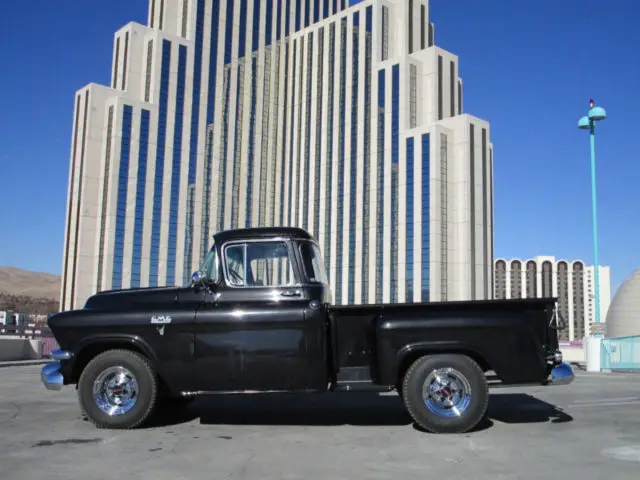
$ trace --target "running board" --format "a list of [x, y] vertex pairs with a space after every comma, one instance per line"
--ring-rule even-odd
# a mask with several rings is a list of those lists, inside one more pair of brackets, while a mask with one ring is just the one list
[[357, 381], [339, 382], [331, 386], [331, 391], [336, 392], [358, 391], [365, 392], [386, 392], [394, 390], [394, 388], [389, 386], [385, 386], [374, 384], [369, 381]]

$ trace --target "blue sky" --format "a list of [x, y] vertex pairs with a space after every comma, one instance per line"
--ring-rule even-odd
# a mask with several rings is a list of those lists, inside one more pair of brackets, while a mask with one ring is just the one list
[[[436, 24], [436, 44], [460, 57], [460, 70], [464, 83], [464, 111], [490, 121], [495, 153], [495, 239], [497, 256], [526, 257], [542, 254], [592, 261], [589, 153], [588, 134], [576, 128], [577, 119], [586, 113], [591, 96], [610, 114], [597, 133], [600, 261], [612, 268], [612, 292], [640, 263], [640, 160], [635, 119], [640, 109], [640, 56], [637, 49], [640, 44], [640, 2], [628, 0], [561, 0], [525, 1], [431, 0], [431, 18]], [[89, 82], [108, 84], [114, 31], [130, 21], [146, 22], [147, 0], [112, 0], [108, 2], [25, 0], [18, 2], [0, 1], [0, 17], [4, 20], [0, 35], [0, 181], [0, 265], [14, 265], [25, 269], [60, 273], [74, 92]]]

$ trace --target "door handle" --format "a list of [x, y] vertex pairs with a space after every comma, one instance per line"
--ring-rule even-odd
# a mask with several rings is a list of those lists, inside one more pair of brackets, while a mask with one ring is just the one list
[[301, 295], [301, 291], [297, 290], [286, 290], [282, 292], [281, 291], [281, 296], [290, 297], [300, 297]]

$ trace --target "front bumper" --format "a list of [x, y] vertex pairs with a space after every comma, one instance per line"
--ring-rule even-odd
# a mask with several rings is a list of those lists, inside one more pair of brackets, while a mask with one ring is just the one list
[[573, 382], [575, 377], [571, 365], [565, 362], [561, 362], [561, 363], [553, 367], [550, 374], [549, 378], [547, 380], [546, 385], [556, 386], [559, 385], [567, 385]]
[[60, 371], [62, 368], [61, 360], [68, 360], [72, 357], [71, 353], [57, 349], [51, 352], [51, 357], [54, 361], [47, 364], [41, 369], [41, 380], [46, 389], [51, 390], [60, 390], [64, 385], [64, 377]]

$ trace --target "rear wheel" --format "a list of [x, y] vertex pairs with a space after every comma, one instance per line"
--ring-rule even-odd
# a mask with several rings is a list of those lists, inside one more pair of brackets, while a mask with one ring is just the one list
[[409, 413], [416, 423], [426, 430], [435, 433], [463, 433], [474, 428], [487, 412], [489, 395], [485, 374], [475, 361], [465, 355], [443, 354], [441, 355], [425, 356], [418, 359], [409, 367], [402, 381], [402, 398]]
[[90, 361], [81, 374], [78, 384], [78, 393], [80, 406], [88, 419], [99, 428], [128, 429], [137, 427], [144, 423], [152, 413], [156, 405], [158, 396], [158, 379], [147, 358], [135, 352], [127, 350], [109, 350], [97, 356]]

